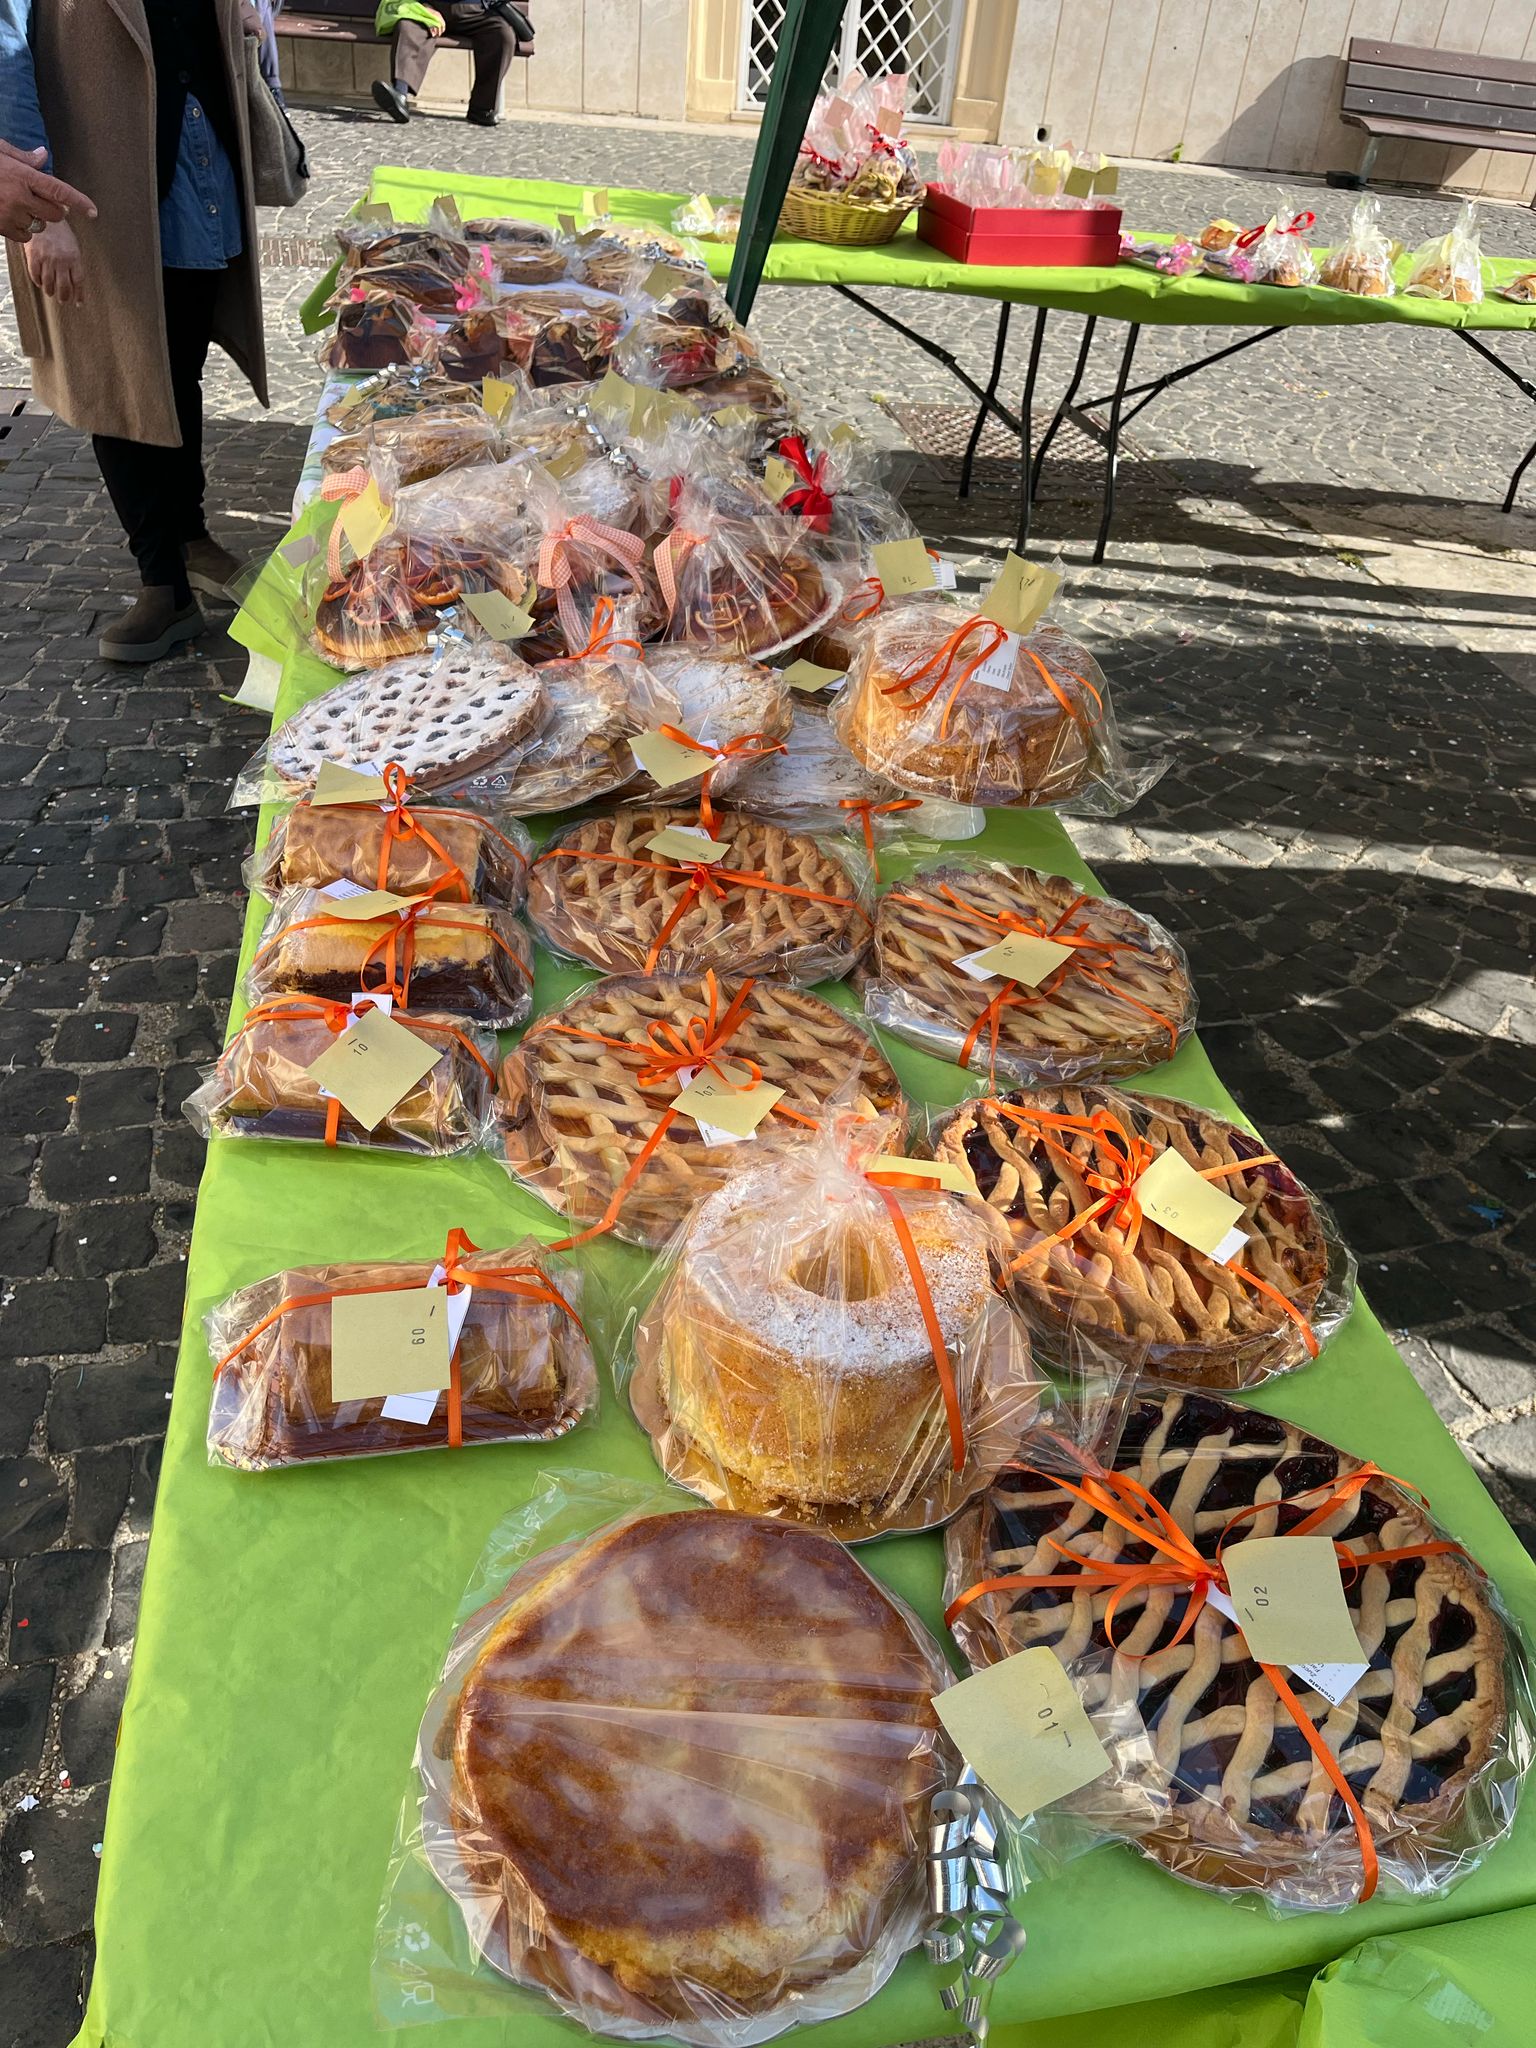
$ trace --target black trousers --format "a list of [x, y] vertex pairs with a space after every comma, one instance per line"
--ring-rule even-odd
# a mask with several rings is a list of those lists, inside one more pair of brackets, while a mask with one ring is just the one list
[[[468, 111], [477, 114], [495, 113], [499, 88], [516, 51], [517, 37], [509, 24], [499, 16], [487, 14], [478, 20], [462, 19], [451, 24], [452, 36], [469, 44], [473, 63], [473, 79]], [[412, 94], [419, 90], [438, 42], [421, 23], [404, 19], [397, 24], [392, 37], [392, 75], [397, 84]]]
[[92, 440], [101, 473], [145, 585], [172, 585], [177, 604], [191, 602], [182, 550], [187, 542], [205, 536], [202, 380], [222, 271], [169, 269], [162, 271], [170, 373], [181, 446], [174, 448], [97, 435]]

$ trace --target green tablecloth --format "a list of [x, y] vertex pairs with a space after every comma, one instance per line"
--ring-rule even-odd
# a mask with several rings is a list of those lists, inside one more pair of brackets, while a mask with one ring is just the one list
[[[764, 283], [894, 286], [1020, 302], [1143, 323], [1248, 326], [1394, 323], [1418, 326], [1527, 331], [1536, 326], [1536, 306], [1520, 306], [1491, 295], [1471, 307], [1400, 296], [1373, 300], [1317, 287], [1244, 286], [1204, 277], [1173, 279], [1126, 264], [1077, 270], [963, 265], [917, 238], [915, 214], [890, 243], [878, 248], [844, 248], [791, 239], [775, 239], [765, 264]], [[513, 213], [553, 223], [561, 211], [579, 216], [592, 187], [537, 180], [473, 178], [384, 165], [373, 171], [369, 199], [389, 202], [399, 219], [421, 219], [439, 193], [452, 192], [463, 215]], [[609, 188], [610, 205], [617, 219], [667, 226], [687, 195]], [[304, 305], [307, 332], [327, 323], [322, 302], [331, 289], [329, 276]], [[1500, 283], [1533, 266], [1531, 259], [1494, 258], [1491, 277]], [[730, 249], [703, 244], [713, 273], [723, 277], [730, 270]], [[1407, 256], [1397, 266], [1399, 283], [1407, 275]]]
[[[189, 1259], [187, 1316], [101, 1864], [95, 1973], [80, 2043], [102, 2048], [377, 2048], [368, 1985], [374, 1919], [421, 1710], [435, 1680], [461, 1592], [491, 1527], [528, 1499], [544, 1474], [584, 1468], [653, 1479], [650, 1445], [610, 1390], [599, 1421], [554, 1445], [442, 1451], [245, 1476], [207, 1466], [203, 1452], [211, 1369], [199, 1319], [225, 1293], [292, 1263], [437, 1255], [454, 1224], [488, 1247], [559, 1226], [484, 1156], [438, 1162], [227, 1139], [211, 1144]], [[1429, 2034], [1369, 2031], [1330, 2017], [1346, 1999], [1377, 2016], [1403, 2005], [1403, 1985], [1506, 1977], [1536, 1906], [1536, 1802], [1527, 1799], [1515, 1835], [1449, 1897], [1422, 1904], [1382, 1900], [1344, 1915], [1283, 1919], [1186, 1888], [1121, 1846], [1098, 1850], [1022, 1901], [1030, 1947], [996, 1994], [997, 2040], [1028, 2019], [1019, 2048], [1086, 2048], [1132, 2040], [1170, 2048], [1429, 2047]], [[1256, 1399], [1423, 1486], [1444, 1522], [1490, 1570], [1512, 1609], [1536, 1626], [1536, 1571], [1363, 1303], [1319, 1361]], [[874, 2002], [816, 2031], [818, 2048], [878, 2048], [947, 2031], [932, 1971], [913, 1955]], [[335, 679], [332, 671], [284, 642], [295, 571], [275, 556], [237, 624], [237, 636], [286, 660], [279, 716]], [[1093, 881], [1061, 824], [1050, 814], [994, 812], [976, 849]], [[861, 1556], [941, 1633], [941, 1540], [935, 1534], [876, 1544]], [[555, 2048], [571, 2034], [554, 2015], [516, 2003], [503, 2023], [459, 2022], [443, 2038], [468, 2048]], [[1201, 1048], [1193, 1042], [1143, 1083], [1235, 1112]], [[956, 1069], [888, 1040], [887, 1049], [915, 1099], [950, 1102], [966, 1090]], [[547, 1009], [585, 977], [539, 953], [535, 1005]], [[1486, 2029], [1433, 2036], [1435, 2048], [1517, 2040]], [[1308, 1993], [1309, 1973], [1365, 1943], [1369, 1946]], [[335, 508], [316, 504], [301, 524], [321, 528]], [[252, 902], [245, 958], [263, 909]]]

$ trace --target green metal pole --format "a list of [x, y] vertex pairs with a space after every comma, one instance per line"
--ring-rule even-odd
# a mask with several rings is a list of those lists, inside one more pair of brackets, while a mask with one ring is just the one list
[[736, 316], [745, 321], [750, 315], [789, 179], [844, 11], [845, 0], [788, 0], [744, 201], [741, 225], [726, 293]]

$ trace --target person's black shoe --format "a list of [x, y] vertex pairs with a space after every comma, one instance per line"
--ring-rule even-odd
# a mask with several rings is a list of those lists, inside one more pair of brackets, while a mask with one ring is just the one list
[[398, 91], [391, 82], [377, 78], [372, 85], [372, 96], [379, 108], [398, 124], [406, 124], [410, 118], [410, 112], [405, 95]]
[[499, 116], [493, 111], [468, 110], [465, 117], [468, 123], [479, 127], [492, 128], [499, 124]]

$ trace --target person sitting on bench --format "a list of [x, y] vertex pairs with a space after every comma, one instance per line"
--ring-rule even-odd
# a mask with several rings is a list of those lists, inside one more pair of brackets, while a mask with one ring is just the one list
[[508, 0], [448, 0], [444, 13], [420, 0], [381, 0], [375, 22], [375, 34], [391, 39], [391, 79], [373, 82], [372, 93], [377, 105], [397, 123], [410, 120], [410, 103], [424, 81], [436, 42], [445, 32], [470, 48], [473, 60], [473, 83], [465, 118], [473, 125], [491, 127], [498, 123], [497, 102], [501, 85], [512, 59], [533, 54], [533, 28], [525, 7]]

